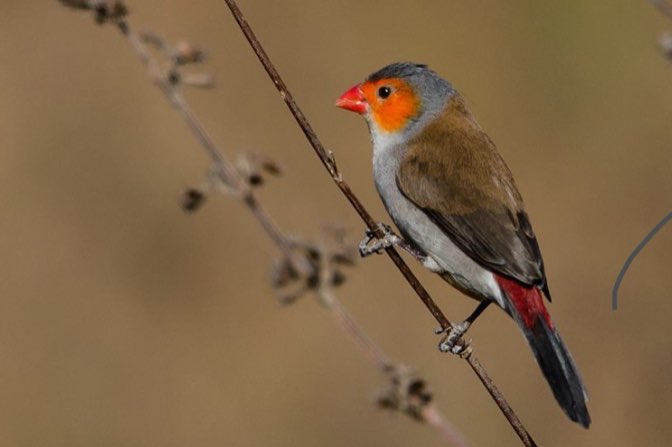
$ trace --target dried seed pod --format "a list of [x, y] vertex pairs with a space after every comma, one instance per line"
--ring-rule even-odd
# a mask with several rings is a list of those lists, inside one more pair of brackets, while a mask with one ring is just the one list
[[240, 175], [252, 186], [257, 186], [261, 185], [265, 182], [265, 178], [264, 174], [270, 174], [278, 177], [281, 173], [281, 168], [275, 161], [264, 155], [256, 153], [243, 153], [237, 157], [236, 166]]
[[198, 210], [204, 203], [207, 196], [204, 191], [194, 188], [188, 188], [184, 193], [182, 197], [181, 203], [181, 207], [185, 212], [192, 213]]
[[180, 40], [175, 45], [171, 52], [174, 60], [177, 65], [182, 65], [194, 63], [201, 63], [205, 61], [206, 55], [204, 51], [199, 47], [184, 40]]
[[377, 404], [382, 408], [398, 411], [402, 412], [416, 420], [425, 422], [423, 411], [427, 405], [431, 403], [433, 397], [432, 393], [428, 390], [425, 380], [417, 376], [417, 373], [405, 365], [393, 365], [388, 369], [389, 379], [389, 383], [384, 389], [380, 391], [376, 398]]

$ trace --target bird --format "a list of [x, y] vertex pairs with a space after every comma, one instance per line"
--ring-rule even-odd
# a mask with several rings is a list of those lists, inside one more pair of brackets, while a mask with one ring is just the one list
[[395, 234], [388, 225], [379, 224], [386, 237], [376, 238], [374, 229], [370, 229], [359, 247], [363, 257], [397, 244], [407, 250], [427, 267], [464, 294], [479, 301], [478, 307], [467, 319], [453, 327], [440, 344], [440, 350], [458, 353], [462, 347], [455, 343], [489, 304], [494, 303], [504, 310], [520, 327], [559, 405], [571, 420], [588, 429], [591, 420], [587, 407], [587, 394], [578, 370], [544, 303], [544, 296], [550, 303], [551, 297], [539, 245], [512, 174], [493, 142], [477, 122], [463, 98], [453, 86], [426, 65], [399, 61], [379, 69], [341, 95], [336, 102], [337, 107], [362, 115], [367, 123], [373, 147], [373, 170], [375, 186], [400, 235]]

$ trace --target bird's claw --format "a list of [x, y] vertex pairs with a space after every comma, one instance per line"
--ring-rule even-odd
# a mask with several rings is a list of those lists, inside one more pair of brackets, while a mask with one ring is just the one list
[[441, 352], [448, 352], [462, 356], [469, 352], [470, 352], [470, 342], [461, 341], [461, 337], [465, 334], [471, 325], [467, 320], [460, 323], [453, 325], [450, 330], [447, 331], [442, 328], [435, 329], [436, 334], [446, 333], [439, 343], [438, 347]]
[[365, 233], [366, 237], [359, 243], [359, 252], [361, 257], [367, 257], [374, 253], [381, 254], [384, 249], [400, 244], [403, 240], [393, 232], [389, 226], [383, 223], [379, 223], [378, 227], [384, 234], [383, 238], [377, 238], [376, 231], [366, 228]]

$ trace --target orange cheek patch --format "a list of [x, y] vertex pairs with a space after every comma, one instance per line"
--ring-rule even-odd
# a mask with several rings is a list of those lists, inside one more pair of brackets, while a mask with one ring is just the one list
[[[371, 108], [372, 117], [381, 129], [387, 132], [395, 132], [400, 130], [407, 124], [408, 120], [416, 116], [419, 110], [419, 100], [409, 85], [404, 81], [397, 79], [384, 79], [371, 83], [367, 83], [362, 86], [362, 90]], [[379, 98], [377, 93], [378, 89], [383, 86], [389, 86], [393, 89], [393, 93], [386, 99]]]

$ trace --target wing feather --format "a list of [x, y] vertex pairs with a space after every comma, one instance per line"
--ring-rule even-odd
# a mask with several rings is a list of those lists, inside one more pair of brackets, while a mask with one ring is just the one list
[[462, 250], [475, 261], [491, 271], [513, 278], [526, 285], [541, 287], [549, 299], [542, 257], [537, 241], [510, 171], [497, 151], [494, 144], [472, 117], [461, 98], [455, 97], [449, 103], [444, 113], [431, 123], [415, 138], [411, 141], [397, 173], [397, 184], [404, 195], [424, 211], [447, 235]]

